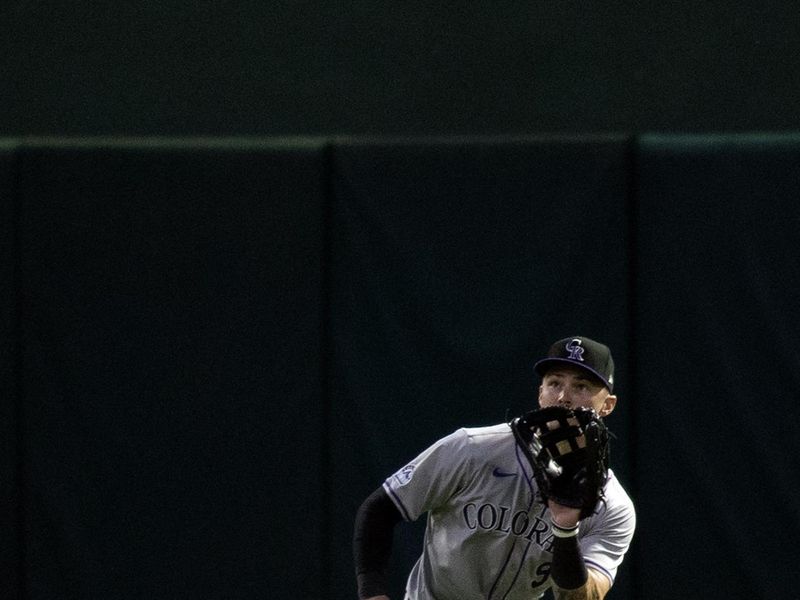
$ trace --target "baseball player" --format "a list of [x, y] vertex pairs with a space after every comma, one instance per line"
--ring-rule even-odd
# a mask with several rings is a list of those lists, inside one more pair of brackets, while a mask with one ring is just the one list
[[608, 346], [578, 335], [555, 342], [534, 368], [542, 378], [538, 399], [540, 409], [507, 423], [477, 428], [462, 428], [436, 442], [390, 477], [362, 503], [355, 520], [354, 555], [360, 599], [387, 600], [387, 574], [394, 526], [401, 521], [413, 521], [427, 512], [423, 551], [407, 579], [405, 600], [529, 600], [540, 597], [551, 587], [557, 600], [602, 599], [609, 592], [635, 529], [635, 512], [630, 498], [606, 464], [604, 417], [611, 413], [618, 399], [613, 394], [614, 364]]

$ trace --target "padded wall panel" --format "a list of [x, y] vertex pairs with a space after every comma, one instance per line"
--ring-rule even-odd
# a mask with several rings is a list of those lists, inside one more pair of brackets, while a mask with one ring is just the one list
[[796, 204], [800, 187], [800, 137], [694, 137], [644, 136], [640, 148], [636, 364], [642, 408], [637, 413], [637, 465], [641, 585], [634, 597], [654, 600], [681, 597], [771, 598], [796, 596], [795, 566], [800, 558], [795, 542], [800, 536], [800, 514], [796, 500], [800, 492], [800, 474], [795, 457], [800, 453], [800, 427], [795, 417], [800, 379], [800, 257], [800, 210]]
[[[428, 142], [342, 143], [334, 151], [333, 255], [331, 312], [333, 337], [332, 390], [334, 507], [337, 547], [349, 541], [357, 505], [388, 476], [438, 438], [459, 427], [499, 423], [535, 405], [538, 385], [531, 363], [557, 338], [578, 333], [607, 341], [617, 352], [620, 397], [626, 395], [627, 267], [627, 142], [620, 138], [558, 140], [435, 140]], [[393, 597], [400, 597], [407, 571], [420, 552], [420, 525], [397, 528], [393, 566]], [[334, 565], [336, 599], [355, 597], [351, 554], [340, 552]], [[610, 425], [625, 439], [629, 409], [623, 400]], [[614, 458], [625, 475], [626, 449], [620, 447]], [[624, 568], [614, 597], [625, 598]]]
[[317, 146], [177, 142], [38, 144], [25, 149], [20, 166], [23, 304], [24, 424], [28, 513], [27, 582], [29, 598], [322, 598], [321, 417], [321, 275], [323, 154]]

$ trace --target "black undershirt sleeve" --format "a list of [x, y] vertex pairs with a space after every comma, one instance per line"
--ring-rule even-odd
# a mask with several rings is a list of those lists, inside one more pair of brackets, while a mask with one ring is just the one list
[[576, 536], [572, 537], [562, 538], [555, 537], [553, 541], [553, 560], [551, 568], [551, 578], [558, 587], [564, 589], [577, 589], [584, 585], [588, 578], [588, 573]]
[[379, 487], [362, 504], [356, 514], [354, 530], [353, 546], [359, 598], [363, 599], [388, 594], [388, 567], [392, 543], [394, 526], [402, 520], [402, 516], [383, 488]]

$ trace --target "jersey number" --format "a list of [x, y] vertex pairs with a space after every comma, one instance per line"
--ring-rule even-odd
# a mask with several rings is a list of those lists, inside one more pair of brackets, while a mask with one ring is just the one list
[[537, 568], [536, 573], [538, 575], [542, 578], [531, 581], [531, 588], [536, 588], [542, 585], [546, 581], [550, 574], [551, 568], [551, 563], [543, 563]]

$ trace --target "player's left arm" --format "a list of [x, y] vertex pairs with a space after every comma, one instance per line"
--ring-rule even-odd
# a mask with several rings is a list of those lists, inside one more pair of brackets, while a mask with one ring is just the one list
[[607, 577], [588, 567], [588, 577], [584, 585], [575, 589], [564, 589], [554, 586], [553, 591], [556, 600], [602, 600], [606, 595], [611, 587], [611, 583]]
[[602, 600], [608, 592], [612, 582], [604, 575], [592, 568], [586, 566], [578, 543], [577, 532], [580, 515], [579, 509], [562, 506], [551, 501], [549, 505], [551, 512], [554, 536], [553, 547], [553, 562], [551, 573], [555, 600]]

